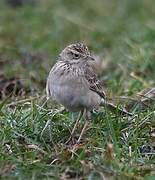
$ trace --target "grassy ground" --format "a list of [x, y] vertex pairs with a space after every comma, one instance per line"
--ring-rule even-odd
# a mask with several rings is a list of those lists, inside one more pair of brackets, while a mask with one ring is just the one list
[[[76, 152], [72, 153], [71, 148], [64, 145], [74, 124], [74, 119], [71, 113], [65, 111], [61, 111], [62, 107], [53, 103], [44, 106], [45, 83], [48, 73], [58, 54], [63, 47], [70, 43], [82, 41], [86, 43], [92, 51], [103, 56], [106, 63], [106, 68], [104, 68], [101, 77], [104, 81], [109, 95], [134, 97], [137, 92], [155, 86], [155, 45], [154, 41], [155, 37], [155, 4], [154, 0], [117, 0], [105, 1], [99, 0], [78, 0], [80, 1], [62, 0], [53, 1], [47, 0], [37, 1], [34, 6], [28, 5], [18, 8], [13, 9], [5, 5], [3, 0], [0, 4], [0, 86], [4, 93], [0, 103], [0, 177], [4, 179], [61, 179], [69, 178], [102, 179], [105, 177], [108, 179], [155, 179], [155, 147], [154, 138], [155, 116], [153, 103], [150, 108], [142, 110], [139, 105], [131, 104], [129, 110], [133, 112], [136, 116], [135, 118], [121, 117], [104, 110], [97, 114], [93, 114], [93, 120], [89, 130], [85, 136], [83, 143], [76, 147]], [[4, 86], [8, 81], [9, 83], [11, 78], [21, 83], [23, 93], [19, 96], [15, 91], [13, 96], [7, 97], [8, 93]]]

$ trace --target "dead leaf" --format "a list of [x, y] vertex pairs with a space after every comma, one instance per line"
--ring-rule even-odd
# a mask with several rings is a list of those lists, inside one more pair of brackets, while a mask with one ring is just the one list
[[151, 87], [153, 88], [147, 88], [143, 90], [140, 92], [138, 92], [134, 97], [133, 95], [134, 101], [129, 101], [126, 105], [126, 109], [128, 110], [134, 108], [136, 106], [137, 109], [140, 110], [145, 110], [149, 108], [153, 108], [155, 104], [155, 87]]
[[142, 91], [138, 93], [137, 92], [137, 96], [139, 96], [140, 100], [144, 103], [151, 100], [151, 101], [155, 101], [155, 87], [151, 88], [144, 89], [143, 91]]
[[8, 96], [13, 95], [18, 96], [22, 96], [26, 94], [27, 90], [24, 86], [20, 79], [16, 77], [8, 78], [5, 77], [4, 74], [1, 74], [0, 77], [0, 99], [6, 98]]
[[24, 138], [26, 137], [19, 136], [18, 139], [19, 145], [22, 145], [24, 148], [29, 149], [33, 149], [37, 151], [42, 154], [47, 154], [47, 152], [41, 149], [38, 145], [27, 143], [26, 139]]
[[2, 177], [6, 176], [16, 169], [16, 166], [13, 164], [7, 164], [1, 167], [0, 168], [0, 177]]
[[39, 152], [43, 154], [47, 154], [47, 152], [46, 152], [37, 146], [38, 145], [32, 144], [28, 144], [24, 146], [28, 149], [33, 149], [38, 151]]
[[112, 143], [108, 143], [104, 154], [104, 159], [105, 157], [106, 161], [111, 162], [112, 161], [114, 157], [114, 153], [113, 144]]
[[67, 167], [65, 171], [64, 170], [64, 174], [63, 172], [60, 178], [62, 180], [72, 180], [76, 179], [81, 180], [83, 179], [82, 174], [83, 176], [83, 173], [75, 170], [73, 170], [68, 167]]
[[131, 72], [130, 76], [140, 82], [146, 87], [148, 87], [148, 83], [140, 76], [135, 72]]

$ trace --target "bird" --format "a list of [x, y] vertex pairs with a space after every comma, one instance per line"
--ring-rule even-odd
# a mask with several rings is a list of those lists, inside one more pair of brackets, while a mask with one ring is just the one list
[[98, 109], [100, 105], [101, 106], [106, 105], [110, 110], [114, 111], [119, 112], [123, 115], [133, 115], [124, 109], [117, 108], [114, 104], [106, 102], [106, 96], [103, 87], [102, 83], [97, 76], [97, 75], [93, 69], [90, 62], [95, 62], [94, 56], [92, 56], [88, 48], [84, 43], [78, 42], [79, 43], [74, 43], [67, 46], [62, 50], [58, 57], [56, 62], [50, 71], [48, 76], [46, 86], [46, 90], [47, 98], [51, 97], [67, 109], [72, 112], [80, 112], [71, 133], [70, 139], [74, 134], [80, 119], [82, 116], [85, 118], [85, 122], [77, 142], [78, 143], [80, 142], [84, 134], [91, 119], [91, 113], [94, 109]]

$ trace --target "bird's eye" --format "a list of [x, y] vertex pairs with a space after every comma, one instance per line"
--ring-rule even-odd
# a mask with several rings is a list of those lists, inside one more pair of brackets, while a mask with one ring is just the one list
[[76, 60], [77, 59], [80, 57], [80, 54], [74, 53], [73, 56]]

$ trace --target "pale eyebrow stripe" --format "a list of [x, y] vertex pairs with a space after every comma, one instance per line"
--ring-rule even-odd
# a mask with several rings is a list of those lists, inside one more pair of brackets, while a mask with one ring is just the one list
[[70, 50], [72, 53], [81, 54], [80, 52], [70, 49]]

